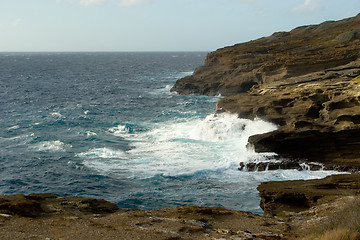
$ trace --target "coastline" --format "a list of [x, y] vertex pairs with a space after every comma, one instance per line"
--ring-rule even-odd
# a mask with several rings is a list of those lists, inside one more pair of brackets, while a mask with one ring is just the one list
[[[59, 197], [51, 193], [40, 194], [0, 196], [0, 239], [80, 239], [133, 239], [269, 239], [315, 239], [327, 234], [337, 234], [341, 237], [332, 239], [356, 239], [360, 236], [356, 230], [358, 226], [357, 217], [360, 212], [360, 198], [357, 194], [360, 190], [360, 174], [332, 175], [324, 179], [277, 182], [269, 182], [263, 183], [258, 187], [262, 200], [261, 204], [265, 212], [263, 216], [247, 212], [235, 211], [217, 207], [182, 206], [169, 209], [148, 210], [132, 209], [119, 209], [115, 204], [99, 199], [92, 199], [80, 197]], [[340, 238], [346, 235], [351, 238]], [[358, 184], [353, 184], [355, 178]]]
[[[235, 113], [242, 117], [251, 119], [261, 117], [280, 126], [280, 130], [250, 137], [249, 142], [257, 152], [273, 151], [287, 159], [300, 159], [306, 162], [319, 162], [329, 169], [358, 172], [360, 168], [360, 155], [353, 149], [358, 149], [359, 145], [357, 138], [360, 128], [360, 91], [359, 78], [360, 74], [359, 29], [360, 14], [356, 17], [336, 22], [328, 22], [315, 26], [298, 27], [289, 33], [276, 33], [269, 37], [225, 48], [209, 54], [204, 66], [197, 69], [192, 76], [179, 80], [172, 90], [182, 94], [224, 95], [217, 105], [217, 111]], [[316, 239], [317, 235], [332, 234], [336, 231], [353, 239], [359, 237], [358, 222], [351, 223], [360, 211], [360, 173], [329, 176], [323, 179], [313, 180], [304, 180], [262, 183], [258, 188], [261, 198], [261, 206], [264, 210], [264, 216], [214, 207], [181, 206], [173, 209], [143, 210], [118, 209], [116, 205], [103, 200], [74, 197], [59, 197], [54, 194], [40, 194], [0, 196], [0, 238], [7, 239], [90, 239], [140, 239]], [[314, 41], [310, 48], [306, 39]], [[289, 45], [293, 52], [288, 55]], [[284, 42], [288, 42], [288, 46], [284, 47]], [[335, 215], [338, 221], [333, 221]]]

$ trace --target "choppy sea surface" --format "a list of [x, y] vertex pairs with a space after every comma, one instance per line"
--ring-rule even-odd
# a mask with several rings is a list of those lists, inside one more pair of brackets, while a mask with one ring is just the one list
[[196, 67], [203, 64], [206, 52], [175, 53], [0, 53], [0, 194], [52, 192], [61, 196], [74, 195], [107, 199], [122, 208], [160, 208], [184, 205], [217, 206], [260, 213], [259, 198], [256, 188], [259, 183], [272, 180], [309, 179], [323, 177], [333, 172], [284, 170], [257, 172], [238, 171], [239, 161], [258, 161], [271, 158], [271, 154], [257, 154], [245, 148], [248, 136], [277, 129], [275, 125], [260, 120], [250, 121], [228, 114], [214, 115], [217, 98], [202, 96], [181, 96], [169, 91], [177, 79], [191, 74]]

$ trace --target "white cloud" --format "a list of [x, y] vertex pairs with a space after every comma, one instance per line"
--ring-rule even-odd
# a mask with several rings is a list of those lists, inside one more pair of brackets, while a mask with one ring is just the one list
[[80, 4], [85, 6], [98, 5], [103, 3], [107, 0], [80, 0]]
[[322, 2], [322, 0], [305, 0], [302, 4], [294, 8], [293, 11], [301, 13], [303, 12], [314, 11], [318, 9]]
[[22, 20], [21, 18], [18, 18], [12, 21], [12, 26], [15, 27], [19, 26]]
[[123, 7], [129, 7], [137, 5], [142, 5], [151, 3], [150, 2], [150, 0], [121, 0], [118, 4], [118, 6]]
[[56, 3], [69, 2], [75, 4], [79, 4], [84, 6], [99, 5], [104, 3], [108, 0], [55, 0]]

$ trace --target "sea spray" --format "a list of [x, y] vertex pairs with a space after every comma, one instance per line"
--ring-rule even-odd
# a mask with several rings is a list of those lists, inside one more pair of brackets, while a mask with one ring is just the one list
[[[126, 124], [110, 128], [108, 132], [118, 137], [121, 137], [130, 142], [131, 149], [126, 152], [127, 159], [132, 162], [128, 163], [121, 162], [118, 166], [113, 161], [112, 166], [115, 172], [117, 169], [128, 170], [138, 176], [150, 177], [159, 174], [174, 176], [188, 174], [192, 174], [198, 171], [223, 169], [232, 166], [234, 169], [240, 161], [245, 161], [256, 153], [247, 151], [246, 147], [248, 136], [271, 131], [276, 129], [276, 125], [257, 119], [253, 120], [241, 119], [234, 114], [222, 113], [223, 114], [209, 115], [204, 119], [197, 118], [191, 119], [173, 120], [155, 124], [152, 128], [147, 131], [137, 131], [134, 125]], [[103, 158], [123, 158], [123, 154], [119, 155], [120, 156], [92, 150], [91, 151], [79, 154], [78, 157], [92, 157], [97, 156], [99, 161]]]

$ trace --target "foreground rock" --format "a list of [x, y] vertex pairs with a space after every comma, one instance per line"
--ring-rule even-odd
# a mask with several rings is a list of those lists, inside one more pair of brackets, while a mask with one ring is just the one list
[[348, 196], [360, 196], [360, 173], [355, 174], [351, 174], [335, 175], [329, 176], [323, 179], [311, 180], [282, 181], [280, 182], [265, 182], [259, 185], [258, 188], [261, 199], [261, 203], [260, 205], [264, 211], [264, 215], [282, 215], [286, 212], [299, 212], [304, 211], [321, 204], [333, 201], [341, 197]]
[[[313, 208], [304, 207], [300, 210], [292, 208], [284, 208], [279, 216], [274, 216], [274, 210], [280, 211], [280, 208], [265, 208], [267, 215], [261, 216], [246, 212], [234, 211], [216, 207], [206, 207], [184, 206], [171, 209], [145, 210], [118, 209], [114, 204], [101, 200], [76, 197], [58, 197], [54, 194], [33, 194], [26, 196], [22, 195], [0, 196], [0, 238], [9, 240], [18, 239], [67, 239], [71, 240], [84, 239], [122, 239], [126, 240], [141, 239], [168, 239], [205, 239], [259, 239], [273, 240], [298, 239], [308, 234], [310, 229], [328, 223], [324, 219], [329, 218], [343, 210], [345, 206], [360, 204], [355, 195], [340, 194], [333, 191], [322, 198], [330, 197], [325, 201], [318, 200], [312, 204]], [[274, 189], [266, 185], [260, 186], [263, 198], [266, 194], [273, 200], [273, 204], [280, 199]], [[312, 182], [305, 182], [301, 188], [299, 184], [295, 185], [303, 191], [308, 186], [312, 186]], [[359, 209], [352, 208], [353, 214], [360, 214]], [[338, 181], [339, 186], [343, 186], [344, 181]], [[277, 191], [285, 188], [279, 185]], [[329, 187], [325, 183], [324, 192]], [[288, 197], [288, 201], [297, 199]], [[322, 185], [316, 182], [317, 188]], [[296, 205], [296, 200], [291, 203]], [[345, 220], [340, 223], [345, 225]], [[354, 236], [358, 233], [353, 231]], [[347, 189], [345, 186], [340, 189]]]
[[118, 239], [131, 240], [135, 239], [158, 240], [184, 239], [189, 240], [197, 239], [202, 240], [211, 239], [274, 240], [297, 239], [310, 235], [309, 239], [317, 239], [312, 234], [316, 233], [323, 234], [339, 227], [347, 236], [352, 235], [355, 240], [359, 235], [358, 228], [360, 224], [355, 221], [360, 213], [359, 184], [352, 184], [355, 178], [359, 181], [360, 175], [331, 176], [322, 180], [299, 181], [279, 183], [265, 183], [259, 186], [265, 215], [261, 216], [247, 212], [235, 211], [217, 207], [206, 207], [184, 206], [171, 209], [146, 210], [119, 209], [113, 204], [102, 200], [77, 197], [58, 197], [54, 194], [40, 194], [0, 196], [0, 238], [9, 240], [22, 239], [42, 240], [47, 239], [83, 240]]
[[101, 239], [212, 239], [283, 239], [287, 228], [286, 224], [275, 219], [267, 219], [251, 213], [235, 211], [214, 207], [199, 207], [185, 206], [172, 209], [148, 210], [141, 210], [119, 209], [113, 204], [102, 200], [77, 197], [58, 197], [54, 194], [31, 194], [26, 196], [20, 195], [0, 196], [0, 239]]
[[355, 17], [338, 21], [330, 21], [317, 25], [299, 27], [289, 32], [275, 33], [271, 36], [221, 49], [209, 54], [204, 66], [197, 68], [192, 76], [178, 80], [172, 90], [182, 94], [192, 94], [221, 95], [226, 96], [218, 101], [217, 108], [219, 112], [225, 111], [235, 113], [240, 117], [252, 119], [258, 117], [270, 121], [279, 125], [279, 129], [274, 132], [250, 137], [249, 141], [256, 152], [275, 152], [286, 158], [297, 158], [321, 162], [328, 169], [334, 169], [356, 171], [360, 169], [360, 151], [353, 151], [360, 148], [360, 79], [360, 14]]
[[42, 194], [31, 194], [26, 196], [21, 194], [6, 196], [0, 196], [0, 213], [5, 214], [36, 218], [37, 217], [43, 217], [56, 215], [59, 216], [64, 217], [68, 215], [75, 215], [77, 216], [91, 214], [105, 214], [112, 213], [118, 210], [118, 207], [114, 204], [101, 199], [92, 199], [81, 197], [57, 197], [57, 194], [48, 193]]

